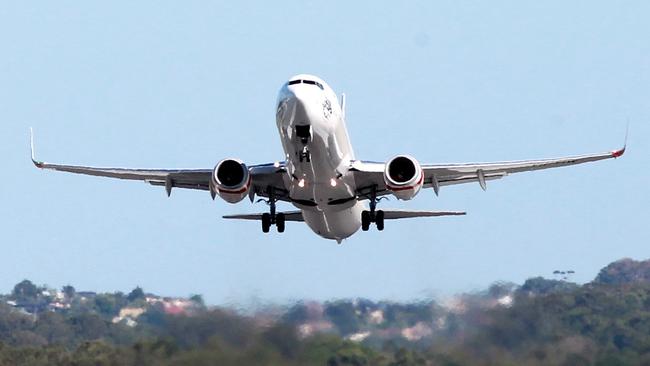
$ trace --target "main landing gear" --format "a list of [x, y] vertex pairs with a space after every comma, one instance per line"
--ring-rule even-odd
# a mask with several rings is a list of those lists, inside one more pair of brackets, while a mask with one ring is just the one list
[[381, 210], [376, 210], [376, 206], [380, 199], [377, 199], [376, 192], [376, 187], [373, 187], [372, 191], [371, 191], [369, 196], [370, 204], [370, 210], [364, 210], [361, 215], [361, 225], [362, 231], [368, 231], [371, 223], [375, 223], [378, 231], [382, 231], [384, 228], [384, 212]]
[[262, 230], [264, 233], [268, 233], [272, 225], [276, 226], [278, 233], [283, 233], [285, 230], [285, 213], [276, 213], [276, 199], [274, 190], [271, 187], [268, 200], [260, 199], [258, 202], [262, 201], [267, 203], [270, 207], [270, 213], [266, 213], [262, 214], [261, 223], [262, 221]]

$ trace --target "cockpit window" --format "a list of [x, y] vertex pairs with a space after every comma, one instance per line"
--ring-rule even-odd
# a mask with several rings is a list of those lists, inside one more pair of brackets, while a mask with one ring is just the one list
[[296, 79], [298, 80], [293, 80], [288, 82], [288, 85], [293, 85], [302, 83], [312, 85], [314, 85], [318, 87], [322, 90], [324, 90], [324, 88], [322, 84], [318, 82], [311, 80], [304, 79], [306, 80]]

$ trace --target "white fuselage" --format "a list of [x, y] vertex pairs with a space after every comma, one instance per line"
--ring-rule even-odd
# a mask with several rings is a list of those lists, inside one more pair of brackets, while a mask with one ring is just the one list
[[354, 177], [347, 171], [354, 156], [346, 128], [342, 109], [334, 92], [323, 80], [311, 75], [298, 75], [293, 77], [281, 88], [278, 98], [276, 120], [286, 159], [287, 174], [286, 178], [292, 203], [302, 211], [304, 220], [315, 233], [325, 238], [339, 241], [354, 234], [361, 227], [361, 213], [364, 207], [357, 199]]

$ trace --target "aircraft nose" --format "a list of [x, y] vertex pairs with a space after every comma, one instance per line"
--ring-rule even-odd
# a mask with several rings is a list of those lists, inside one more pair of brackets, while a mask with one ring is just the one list
[[287, 97], [287, 108], [291, 111], [292, 119], [292, 123], [302, 123], [309, 119], [308, 106], [308, 98], [304, 91], [298, 90], [289, 90]]
[[307, 98], [306, 92], [303, 88], [299, 87], [294, 87], [289, 89], [288, 94], [289, 98], [295, 103], [296, 103], [304, 105], [305, 102]]

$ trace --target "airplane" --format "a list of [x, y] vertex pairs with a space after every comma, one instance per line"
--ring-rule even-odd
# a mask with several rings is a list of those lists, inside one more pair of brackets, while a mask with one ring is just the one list
[[[400, 200], [411, 200], [424, 188], [431, 188], [437, 196], [441, 187], [458, 184], [477, 182], [484, 191], [488, 181], [499, 179], [514, 173], [560, 167], [620, 157], [625, 153], [626, 143], [621, 149], [603, 153], [548, 159], [482, 163], [442, 164], [422, 164], [410, 155], [398, 154], [386, 162], [373, 162], [356, 159], [346, 127], [345, 109], [346, 101], [344, 93], [340, 99], [325, 81], [313, 75], [301, 74], [292, 77], [281, 86], [276, 103], [276, 123], [284, 152], [284, 161], [249, 166], [237, 158], [226, 158], [218, 162], [213, 169], [126, 169], [52, 164], [36, 160], [34, 154], [33, 131], [31, 135], [31, 159], [37, 168], [104, 177], [143, 181], [155, 186], [163, 186], [170, 197], [173, 187], [208, 191], [214, 201], [216, 195], [232, 205], [248, 197], [252, 203], [257, 196], [269, 205], [268, 212], [252, 214], [229, 215], [222, 218], [260, 221], [263, 233], [268, 233], [272, 225], [281, 233], [285, 231], [285, 222], [305, 222], [313, 232], [326, 239], [336, 240], [339, 244], [359, 230], [368, 231], [373, 223], [380, 232], [384, 229], [385, 221], [405, 218], [465, 215], [465, 212], [439, 211], [379, 210], [376, 205], [389, 194]], [[283, 212], [276, 211], [277, 201], [289, 202], [299, 210]]]

